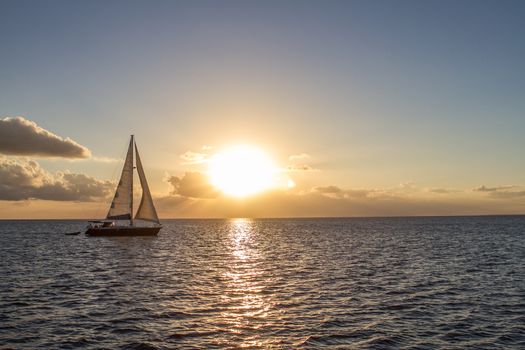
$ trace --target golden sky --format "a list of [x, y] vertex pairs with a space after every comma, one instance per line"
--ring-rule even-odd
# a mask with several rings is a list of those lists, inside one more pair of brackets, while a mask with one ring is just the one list
[[[517, 185], [481, 186], [466, 188], [423, 186], [411, 181], [387, 187], [356, 186], [346, 187], [328, 182], [322, 158], [303, 153], [275, 156], [266, 149], [254, 144], [239, 143], [217, 148], [208, 144], [180, 153], [176, 162], [182, 171], [171, 173], [166, 170], [163, 174], [148, 171], [148, 158], [141, 152], [159, 215], [164, 218], [283, 217], [450, 215], [519, 214], [525, 212], [525, 187]], [[94, 156], [88, 148], [71, 139], [59, 136], [22, 117], [0, 119], [0, 149], [4, 155], [0, 157], [1, 198], [0, 205], [0, 218], [101, 218], [105, 216], [124, 161], [107, 157]], [[113, 168], [113, 175], [102, 178], [70, 171], [73, 166], [83, 168], [97, 167]], [[53, 172], [44, 168], [41, 163], [50, 164], [50, 162], [65, 169]], [[139, 203], [141, 191], [135, 179], [135, 203]]]

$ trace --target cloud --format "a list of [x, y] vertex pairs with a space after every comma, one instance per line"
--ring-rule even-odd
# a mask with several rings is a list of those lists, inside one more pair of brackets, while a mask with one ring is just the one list
[[189, 150], [184, 153], [179, 157], [183, 160], [182, 164], [185, 165], [192, 165], [205, 163], [210, 160], [209, 159], [210, 155], [209, 152], [214, 148], [211, 146], [207, 145], [203, 145], [200, 150], [201, 151], [196, 152]]
[[210, 184], [206, 175], [199, 172], [186, 172], [182, 177], [172, 176], [169, 177], [165, 180], [172, 185], [172, 190], [171, 194], [191, 198], [216, 198], [220, 193]]
[[40, 127], [34, 122], [21, 117], [8, 117], [0, 120], [0, 153], [12, 155], [47, 157], [80, 158], [86, 158], [90, 156], [90, 151], [85, 147], [77, 143], [68, 137], [63, 138], [52, 133]]
[[340, 187], [332, 185], [330, 186], [323, 186], [315, 187], [314, 190], [320, 193], [327, 193], [331, 194], [338, 193], [342, 193], [343, 191]]
[[310, 155], [305, 153], [301, 153], [299, 154], [291, 155], [288, 157], [289, 161], [296, 161], [308, 159], [310, 158]]
[[323, 186], [315, 187], [313, 190], [316, 192], [323, 194], [332, 194], [337, 195], [344, 194], [344, 192], [341, 188], [331, 185], [333, 186]]
[[291, 172], [304, 171], [312, 171], [317, 170], [306, 164], [302, 164], [300, 165], [289, 165], [287, 168], [287, 170]]
[[305, 163], [304, 162], [311, 157], [309, 155], [305, 153], [300, 153], [302, 154], [290, 155], [287, 159], [293, 164], [291, 164], [286, 167], [287, 171], [291, 172], [312, 171], [318, 170], [309, 165]]
[[428, 192], [440, 194], [448, 194], [461, 192], [461, 191], [456, 189], [442, 188], [427, 188], [426, 191]]
[[180, 155], [180, 157], [183, 161], [182, 165], [189, 165], [200, 164], [204, 163], [208, 161], [210, 156], [209, 152], [213, 149], [213, 147], [208, 145], [203, 145], [200, 150], [201, 151], [196, 152], [189, 150], [184, 153], [185, 154]]
[[506, 199], [525, 197], [525, 189], [521, 186], [514, 185], [510, 185], [491, 187], [487, 187], [484, 185], [473, 189], [474, 192], [482, 192], [493, 198]]
[[368, 198], [368, 199], [381, 198], [385, 199], [394, 197], [394, 193], [390, 191], [386, 190], [370, 189], [348, 189], [344, 190], [339, 187], [331, 185], [333, 186], [326, 186], [314, 187], [311, 192], [317, 193], [331, 198], [359, 199]]
[[481, 186], [474, 189], [472, 190], [479, 192], [493, 192], [506, 191], [517, 187], [519, 186], [511, 185], [502, 186], [492, 187], [487, 187], [484, 185]]
[[208, 155], [204, 153], [195, 152], [191, 151], [188, 151], [181, 155], [180, 154], [180, 158], [184, 160], [183, 164], [186, 165], [195, 164], [199, 164], [203, 163], [207, 161]]
[[59, 201], [91, 201], [97, 198], [105, 198], [113, 189], [113, 184], [109, 181], [102, 181], [83, 174], [75, 174], [67, 172], [62, 172], [52, 175], [40, 167], [38, 163], [32, 160], [27, 160], [0, 158], [0, 200], [17, 201], [22, 200], [37, 199]]

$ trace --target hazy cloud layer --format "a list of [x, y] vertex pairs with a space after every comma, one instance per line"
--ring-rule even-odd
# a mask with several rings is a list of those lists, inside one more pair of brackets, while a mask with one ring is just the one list
[[0, 120], [0, 153], [11, 155], [50, 157], [79, 158], [86, 158], [90, 156], [90, 151], [85, 147], [77, 143], [68, 137], [63, 138], [52, 133], [40, 127], [34, 122], [21, 117], [8, 117]]
[[169, 176], [166, 181], [172, 185], [172, 190], [171, 194], [192, 198], [214, 198], [218, 196], [218, 191], [210, 184], [206, 175], [199, 172], [186, 172], [183, 176], [179, 177], [175, 176]]
[[439, 215], [472, 215], [495, 214], [519, 214], [525, 212], [525, 203], [521, 200], [514, 200], [498, 201], [468, 197], [452, 198], [433, 198], [389, 196], [336, 197], [312, 191], [303, 193], [295, 193], [283, 191], [274, 191], [241, 200], [222, 196], [212, 199], [198, 199], [179, 196], [169, 196], [155, 199], [161, 216], [167, 217], [311, 217], [404, 216]]
[[[157, 198], [159, 212], [166, 217], [302, 217], [343, 216], [397, 216], [430, 215], [469, 215], [492, 214], [516, 214], [525, 212], [525, 203], [516, 191], [513, 196], [504, 197], [501, 193], [497, 198], [484, 193], [467, 190], [444, 190], [430, 191], [426, 188], [421, 188], [413, 183], [406, 183], [392, 188], [346, 189], [336, 186], [320, 186], [309, 189], [294, 189], [269, 191], [256, 196], [242, 199], [231, 198], [215, 192], [213, 196], [204, 197], [202, 194], [212, 190], [205, 176], [199, 173], [187, 173], [182, 177], [193, 186], [181, 186], [181, 178], [175, 181], [176, 188], [171, 195]], [[198, 192], [196, 188], [206, 189]]]
[[38, 163], [32, 160], [25, 160], [4, 158], [0, 158], [0, 200], [16, 201], [21, 200], [36, 199], [60, 201], [89, 201], [99, 198], [104, 198], [113, 190], [113, 184], [109, 181], [102, 181], [83, 174], [74, 174], [66, 172], [53, 175], [41, 168]]
[[[523, 186], [503, 186], [484, 188], [480, 191], [462, 190], [431, 191], [427, 188], [421, 188], [415, 185], [384, 188], [347, 189], [332, 185], [307, 188], [280, 189], [241, 199], [225, 196], [211, 186], [205, 174], [197, 172], [188, 172], [180, 176], [171, 176], [166, 179], [172, 186], [171, 193], [153, 198], [160, 216], [165, 218], [184, 217], [269, 217], [402, 216], [437, 215], [523, 214], [525, 210], [525, 191]], [[37, 215], [56, 215], [56, 207], [60, 208], [62, 217], [95, 217], [92, 202], [84, 202], [66, 206], [60, 204], [69, 201], [87, 201], [99, 198], [106, 198], [113, 190], [113, 185], [107, 181], [102, 181], [80, 174], [60, 173], [52, 175], [42, 169], [33, 161], [5, 159], [0, 159], [0, 217], [40, 217]], [[29, 199], [38, 199], [55, 200], [54, 204], [44, 205], [45, 201], [32, 201], [18, 202], [14, 200]], [[79, 208], [86, 208], [82, 212]]]

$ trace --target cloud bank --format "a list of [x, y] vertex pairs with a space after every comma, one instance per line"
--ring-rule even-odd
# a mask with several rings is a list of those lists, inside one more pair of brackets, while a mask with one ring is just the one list
[[10, 155], [48, 157], [79, 158], [86, 158], [90, 156], [90, 151], [85, 147], [77, 143], [68, 137], [63, 138], [52, 133], [40, 127], [34, 122], [21, 117], [8, 117], [0, 120], [0, 153]]
[[175, 176], [169, 176], [166, 180], [172, 187], [171, 195], [173, 195], [191, 198], [216, 198], [219, 194], [218, 190], [213, 187], [205, 174], [198, 172], [186, 172], [183, 176], [179, 177]]
[[168, 179], [173, 188], [170, 195], [155, 198], [159, 213], [164, 217], [192, 217], [196, 218], [219, 217], [325, 217], [400, 216], [465, 215], [507, 214], [523, 214], [525, 210], [525, 203], [520, 195], [519, 186], [513, 187], [513, 194], [491, 194], [498, 191], [491, 192], [453, 189], [431, 189], [419, 187], [412, 182], [389, 188], [375, 188], [345, 189], [334, 185], [320, 186], [307, 189], [283, 189], [266, 192], [252, 197], [240, 199], [225, 196], [213, 189], [204, 173], [192, 172], [179, 177], [172, 176]]
[[[349, 217], [374, 216], [466, 215], [525, 214], [525, 187], [516, 185], [510, 186], [479, 187], [466, 189], [428, 188], [419, 187], [411, 182], [388, 188], [344, 188], [333, 185], [274, 189], [249, 198], [233, 198], [224, 195], [210, 184], [206, 173], [186, 172], [179, 176], [170, 176], [165, 179], [172, 187], [169, 191], [154, 197], [155, 205], [162, 218], [289, 217]], [[33, 160], [0, 157], [0, 217], [57, 217], [56, 208], [61, 208], [60, 217], [81, 218], [96, 217], [94, 203], [105, 201], [114, 190], [114, 184], [109, 181], [102, 181], [86, 175], [63, 172], [52, 174], [44, 170]], [[76, 205], [65, 205], [75, 201]]]
[[0, 158], [0, 200], [15, 201], [35, 199], [59, 201], [90, 201], [100, 198], [105, 198], [113, 189], [113, 184], [109, 181], [102, 181], [83, 174], [76, 174], [65, 172], [61, 172], [53, 175], [41, 168], [38, 163], [32, 160], [27, 160]]
[[244, 217], [267, 218], [304, 217], [353, 217], [396, 216], [475, 215], [520, 214], [525, 213], [525, 203], [521, 201], [495, 201], [464, 197], [460, 198], [415, 198], [396, 196], [383, 196], [374, 198], [366, 196], [358, 197], [334, 197], [314, 191], [295, 193], [287, 191], [273, 191], [254, 197], [242, 199], [237, 199], [220, 196], [214, 199], [198, 199], [180, 196], [167, 196], [156, 199], [157, 209], [162, 217], [173, 218], [223, 218]]

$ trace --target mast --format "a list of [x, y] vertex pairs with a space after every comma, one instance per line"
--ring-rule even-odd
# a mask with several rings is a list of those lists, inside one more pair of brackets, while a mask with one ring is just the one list
[[[133, 157], [133, 151], [132, 149], [131, 156], [132, 160], [131, 162], [132, 166], [131, 179], [131, 187], [130, 192], [131, 190], [130, 197], [130, 226], [133, 226], [133, 171], [134, 165], [133, 167], [134, 162]], [[129, 147], [133, 147], [134, 143], [134, 135], [131, 135], [131, 143], [130, 141], [131, 146]]]

